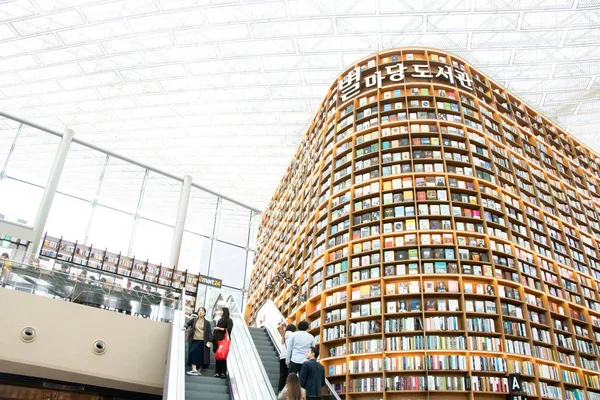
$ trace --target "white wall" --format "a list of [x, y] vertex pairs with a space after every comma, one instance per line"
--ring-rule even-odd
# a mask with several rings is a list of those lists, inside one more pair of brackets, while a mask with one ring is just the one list
[[[84, 306], [63, 301], [0, 288], [0, 372], [23, 375], [153, 394], [161, 394], [163, 385], [168, 347], [170, 325]], [[29, 326], [36, 330], [37, 338], [31, 343], [25, 343], [20, 338], [20, 331]], [[100, 338], [108, 345], [106, 353], [100, 356], [93, 353], [91, 344]]]

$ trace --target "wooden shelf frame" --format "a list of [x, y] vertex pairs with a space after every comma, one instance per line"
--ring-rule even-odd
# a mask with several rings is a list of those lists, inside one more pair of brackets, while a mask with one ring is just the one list
[[[421, 399], [448, 396], [459, 398], [504, 398], [504, 392], [475, 391], [475, 382], [504, 378], [507, 373], [521, 371], [532, 398], [571, 398], [574, 394], [596, 400], [600, 395], [600, 215], [600, 157], [528, 105], [458, 57], [432, 49], [392, 49], [364, 58], [344, 71], [332, 85], [262, 219], [250, 287], [248, 322], [252, 324], [264, 299], [272, 298], [289, 321], [307, 320], [320, 341], [322, 361], [332, 381], [348, 398]], [[351, 362], [369, 360], [384, 366], [390, 357], [465, 356], [467, 368], [463, 371], [434, 371], [429, 368], [412, 372], [385, 369], [357, 374], [350, 371]], [[385, 320], [402, 317], [401, 313], [387, 314], [387, 301], [420, 300], [420, 311], [407, 313], [407, 318], [456, 317], [458, 331], [385, 332]], [[350, 71], [359, 67], [362, 77], [386, 76], [386, 67], [402, 62], [407, 69], [401, 83], [385, 79], [379, 88], [366, 88], [344, 102], [337, 82]], [[398, 376], [431, 380], [444, 375], [463, 379], [466, 390], [439, 394], [433, 388], [396, 392], [389, 382]], [[388, 340], [436, 336], [463, 337], [465, 346], [461, 350], [415, 349], [387, 350]], [[472, 91], [455, 81], [414, 78], [415, 65], [427, 65], [432, 72], [447, 66], [472, 78]], [[481, 371], [473, 367], [474, 357], [495, 357], [507, 367], [497, 371]], [[457, 312], [426, 311], [426, 300], [460, 300]], [[379, 301], [380, 314], [369, 317], [351, 317], [353, 305]], [[386, 295], [386, 284], [418, 281], [419, 291], [407, 294]], [[380, 329], [360, 337], [349, 336], [352, 325], [365, 320], [379, 321]], [[457, 281], [458, 293], [424, 291], [425, 281]], [[376, 299], [352, 300], [353, 288], [378, 284], [380, 292]], [[351, 355], [352, 344], [369, 339], [377, 351]], [[427, 263], [453, 263], [453, 273], [430, 274]], [[474, 319], [486, 319], [495, 329], [483, 332], [466, 328]], [[495, 312], [467, 310], [469, 301], [493, 303]], [[489, 286], [493, 295], [465, 291], [467, 283]], [[385, 275], [389, 265], [405, 265], [405, 275]], [[452, 249], [441, 258], [427, 258], [435, 248]], [[432, 235], [445, 235], [450, 239], [447, 243], [431, 244]], [[499, 351], [489, 352], [477, 342], [498, 343]], [[345, 311], [338, 321], [331, 321], [333, 311]], [[344, 335], [336, 338], [333, 329], [343, 325]], [[447, 206], [448, 215], [437, 215], [439, 206]], [[409, 243], [395, 241], [414, 234]], [[436, 191], [435, 198], [427, 196], [428, 189]], [[278, 273], [289, 279], [273, 280]], [[335, 294], [339, 303], [332, 304], [330, 298]], [[418, 192], [427, 192], [424, 200]]]

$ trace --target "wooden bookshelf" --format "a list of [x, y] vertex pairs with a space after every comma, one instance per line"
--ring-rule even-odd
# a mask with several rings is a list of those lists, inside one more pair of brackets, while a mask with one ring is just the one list
[[321, 359], [330, 380], [345, 399], [503, 399], [508, 392], [506, 375], [520, 372], [530, 399], [600, 399], [600, 215], [600, 156], [462, 59], [433, 49], [393, 49], [369, 56], [349, 67], [331, 86], [263, 216], [250, 283], [246, 321], [256, 323], [256, 313], [266, 298], [273, 300], [289, 321], [307, 320], [320, 345]]

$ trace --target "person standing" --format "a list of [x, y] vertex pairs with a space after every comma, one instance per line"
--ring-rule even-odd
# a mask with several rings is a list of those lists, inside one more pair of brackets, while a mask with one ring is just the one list
[[0, 285], [5, 286], [9, 276], [11, 268], [11, 262], [9, 257], [9, 253], [4, 252], [0, 258]]
[[[232, 335], [233, 322], [230, 317], [230, 313], [228, 307], [223, 307], [221, 317], [218, 321], [213, 334], [214, 348], [214, 352], [216, 352], [218, 348], [218, 342], [224, 339], [226, 331], [231, 339], [231, 333]], [[227, 360], [215, 360], [216, 365], [214, 377], [219, 377], [225, 380], [227, 372]]]
[[315, 338], [307, 332], [309, 325], [307, 321], [301, 321], [298, 325], [298, 331], [293, 334], [290, 339], [289, 344], [287, 344], [286, 357], [286, 364], [289, 369], [289, 373], [298, 373], [306, 359], [306, 354], [309, 348], [315, 344]]
[[322, 399], [322, 389], [325, 384], [325, 371], [323, 366], [315, 360], [320, 356], [317, 347], [311, 346], [306, 355], [307, 361], [303, 364], [299, 375], [301, 386], [306, 389], [306, 400], [315, 400]]
[[192, 370], [187, 372], [188, 375], [196, 376], [200, 376], [202, 368], [208, 368], [210, 364], [210, 344], [212, 340], [212, 335], [210, 323], [205, 317], [206, 313], [206, 309], [204, 307], [200, 307], [197, 312], [197, 316], [186, 323], [186, 328], [191, 328], [188, 333], [187, 339], [189, 346], [188, 360], [192, 367]]
[[213, 321], [214, 326], [216, 326], [219, 320], [221, 319], [222, 315], [222, 308], [221, 310], [220, 308], [216, 310], [214, 314]]
[[286, 385], [278, 396], [277, 400], [306, 400], [306, 390], [301, 387], [299, 378], [297, 374], [289, 374], [286, 379]]
[[283, 325], [279, 326], [285, 331], [281, 332], [282, 338], [281, 342], [283, 346], [283, 350], [280, 356], [280, 361], [279, 359], [280, 367], [280, 372], [278, 388], [278, 392], [281, 392], [286, 384], [287, 378], [288, 380], [289, 369], [286, 362], [286, 352], [287, 346], [293, 334], [296, 330], [296, 326], [293, 324], [288, 324], [287, 326]]

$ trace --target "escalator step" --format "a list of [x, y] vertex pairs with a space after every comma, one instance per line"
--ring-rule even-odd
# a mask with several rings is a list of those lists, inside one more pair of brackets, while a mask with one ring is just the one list
[[219, 378], [211, 377], [213, 376], [204, 375], [202, 376], [186, 376], [186, 382], [185, 380], [186, 387], [189, 385], [198, 386], [196, 385], [216, 386], [221, 387], [225, 387], [228, 385], [224, 381]]
[[255, 343], [267, 344], [271, 344], [272, 346], [272, 341], [268, 338], [262, 338], [264, 337], [256, 338], [258, 337], [254, 337], [252, 338]]
[[191, 391], [186, 390], [185, 393], [185, 399], [188, 400], [205, 400], [209, 396], [210, 400], [231, 400], [231, 398], [230, 394], [214, 393], [212, 393], [207, 396], [207, 394], [202, 392], [196, 391], [195, 390]]
[[267, 343], [271, 344], [272, 343], [270, 339], [267, 337], [252, 337], [253, 341], [257, 343]]
[[266, 370], [267, 369], [275, 370], [279, 370], [280, 367], [278, 362], [267, 361], [262, 363]]
[[258, 350], [266, 350], [275, 353], [276, 351], [274, 346], [270, 343], [266, 343], [254, 342], [254, 343]]
[[197, 384], [186, 384], [186, 391], [195, 391], [206, 394], [229, 394], [229, 389], [227, 385], [223, 385], [219, 386], [215, 385], [208, 385], [199, 383]]
[[256, 345], [255, 343], [256, 348], [259, 353], [259, 354], [263, 353], [271, 355], [271, 354], [275, 355], [277, 353], [272, 345]]
[[272, 344], [271, 340], [268, 338], [258, 338], [254, 337], [253, 340], [255, 343], [259, 343], [263, 344], [263, 343], [267, 344]]

